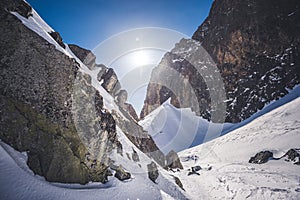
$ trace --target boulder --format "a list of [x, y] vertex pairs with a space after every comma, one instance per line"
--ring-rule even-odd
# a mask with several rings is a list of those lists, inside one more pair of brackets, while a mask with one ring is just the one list
[[131, 178], [131, 174], [130, 173], [125, 171], [125, 169], [121, 166], [123, 165], [119, 165], [118, 169], [117, 167], [116, 170], [115, 177], [122, 181], [126, 180]]
[[255, 156], [250, 158], [249, 163], [260, 164], [266, 163], [268, 160], [273, 158], [273, 153], [269, 151], [262, 151], [258, 153]]
[[159, 175], [158, 168], [157, 170], [157, 165], [152, 161], [151, 163], [147, 165], [148, 171], [148, 175], [149, 179], [153, 181], [155, 183], [157, 182], [155, 182]]
[[179, 169], [183, 169], [183, 167], [177, 154], [175, 151], [171, 150], [166, 156], [167, 167], [174, 169], [179, 168]]
[[133, 151], [132, 156], [132, 160], [136, 162], [139, 162], [140, 161], [139, 157], [137, 153], [134, 149], [133, 147], [132, 149]]
[[291, 149], [283, 156], [282, 157], [283, 159], [284, 157], [286, 161], [290, 162], [294, 162], [294, 164], [299, 165], [300, 163], [300, 155], [295, 149]]
[[49, 33], [52, 38], [63, 48], [65, 49], [65, 44], [63, 42], [61, 35], [60, 36], [59, 32], [51, 32]]
[[121, 86], [118, 80], [118, 78], [116, 74], [112, 68], [110, 68], [102, 75], [100, 80], [103, 80], [103, 83], [101, 85], [105, 90], [113, 96], [115, 96], [117, 92], [121, 89]]
[[201, 170], [202, 169], [201, 166], [197, 165], [198, 166], [195, 166], [191, 168], [193, 172], [194, 170], [195, 172]]

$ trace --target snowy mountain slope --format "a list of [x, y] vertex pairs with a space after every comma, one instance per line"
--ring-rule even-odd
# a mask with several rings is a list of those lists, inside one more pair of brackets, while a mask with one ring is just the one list
[[[274, 153], [274, 157], [278, 157], [282, 156], [290, 149], [300, 147], [300, 114], [298, 111], [300, 104], [300, 98], [296, 99], [254, 120], [248, 124], [225, 135], [209, 142], [190, 149], [185, 150], [179, 153], [180, 158], [184, 166], [185, 170], [174, 174], [180, 177], [187, 193], [194, 197], [192, 199], [199, 199], [198, 196], [199, 191], [203, 192], [207, 199], [300, 199], [300, 183], [299, 166], [283, 160], [271, 160], [264, 164], [248, 164], [249, 159], [257, 153], [264, 150], [268, 150]], [[203, 169], [199, 171], [200, 176], [193, 174], [188, 177], [188, 169], [199, 164]], [[211, 165], [211, 170], [208, 169]]]
[[[8, 200], [13, 199], [66, 199], [139, 199], [187, 199], [186, 194], [184, 195], [175, 184], [171, 175], [160, 167], [159, 168], [159, 176], [157, 180], [157, 184], [155, 184], [148, 178], [147, 169], [147, 164], [152, 161], [135, 147], [141, 161], [137, 163], [128, 159], [124, 154], [124, 157], [116, 153], [112, 157], [116, 160], [116, 164], [120, 164], [132, 173], [132, 178], [123, 182], [114, 177], [110, 177], [108, 182], [104, 184], [100, 183], [89, 183], [86, 185], [72, 184], [50, 183], [44, 180], [44, 178], [36, 175], [30, 170], [26, 164], [26, 153], [21, 153], [16, 151], [12, 148], [4, 143], [0, 142], [0, 195], [0, 199]], [[126, 137], [119, 128], [118, 131], [118, 136], [119, 136], [124, 148], [124, 152], [131, 152], [134, 146]]]
[[187, 148], [193, 147], [230, 132], [247, 124], [259, 117], [299, 97], [300, 95], [300, 88], [298, 84], [285, 96], [276, 101], [269, 103], [250, 117], [243, 121], [238, 123], [230, 123], [218, 124], [210, 122], [209, 121], [198, 116], [188, 108], [183, 108], [179, 109], [174, 107], [169, 100], [153, 111], [138, 123], [152, 136], [156, 143], [163, 152], [167, 153], [171, 150], [180, 151]]
[[164, 103], [148, 115], [142, 120], [139, 123], [153, 138], [160, 149], [165, 153], [167, 153], [172, 150], [176, 151], [180, 151], [190, 147], [195, 146], [208, 141], [221, 135], [222, 129], [226, 130], [232, 127], [234, 125], [229, 123], [221, 124], [212, 123], [205, 119], [196, 115], [190, 108], [186, 108], [180, 109], [176, 108], [171, 104], [170, 99]]

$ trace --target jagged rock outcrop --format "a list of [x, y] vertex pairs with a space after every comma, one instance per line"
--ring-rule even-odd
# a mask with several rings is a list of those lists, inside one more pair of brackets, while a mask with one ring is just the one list
[[51, 32], [49, 33], [52, 38], [63, 48], [65, 48], [65, 45], [59, 32]]
[[127, 112], [135, 121], [138, 121], [139, 119], [135, 111], [135, 110], [132, 105], [126, 102], [127, 100], [128, 94], [126, 90], [120, 90], [117, 96], [117, 102], [120, 108]]
[[300, 149], [290, 149], [287, 153], [282, 156], [281, 158], [284, 158], [285, 161], [292, 162], [297, 165], [300, 165]]
[[126, 180], [131, 178], [131, 174], [128, 172], [126, 172], [124, 168], [123, 169], [123, 165], [122, 167], [121, 165], [117, 167], [115, 171], [116, 171], [115, 173], [115, 177], [122, 181]]
[[[72, 58], [57, 50], [54, 45], [49, 43], [43, 38], [22, 24], [20, 20], [9, 12], [23, 10], [21, 14], [30, 17], [30, 10], [25, 2], [18, 0], [2, 0], [0, 4], [0, 47], [0, 74], [1, 78], [0, 93], [0, 130], [1, 128], [0, 139], [17, 150], [28, 153], [28, 165], [35, 173], [45, 177], [49, 181], [69, 183], [86, 183], [90, 181], [98, 181], [103, 182], [107, 181], [109, 160], [109, 152], [115, 148], [121, 148], [116, 136], [115, 123], [111, 115], [103, 110], [99, 96], [95, 97], [95, 90], [91, 85], [91, 77], [78, 71], [79, 64]], [[82, 120], [92, 116], [93, 120], [88, 123]], [[84, 131], [84, 136], [79, 130], [85, 127], [92, 128]], [[101, 135], [106, 137], [99, 141]], [[98, 105], [97, 109], [91, 105]]]
[[185, 190], [182, 183], [178, 177], [174, 176], [175, 183], [183, 190]]
[[[1, 49], [0, 72], [1, 79], [0, 92], [0, 130], [1, 128], [0, 139], [19, 151], [26, 151], [28, 155], [28, 165], [33, 172], [45, 177], [49, 181], [69, 183], [106, 182], [111, 175], [110, 166], [113, 161], [110, 157], [114, 150], [123, 156], [123, 149], [116, 132], [117, 124], [135, 145], [163, 166], [165, 162], [164, 156], [152, 139], [137, 123], [135, 119], [120, 107], [121, 114], [114, 111], [112, 115], [103, 105], [103, 97], [92, 85], [92, 78], [78, 70], [80, 66], [75, 60], [59, 50], [52, 44], [24, 25], [17, 17], [9, 12], [23, 10], [22, 15], [29, 17], [32, 9], [28, 9], [20, 0], [5, 0], [0, 2], [0, 15], [1, 19], [0, 42]], [[91, 69], [94, 65], [100, 68], [98, 78], [104, 88], [115, 98], [121, 87], [113, 70], [101, 65], [94, 64], [95, 60], [91, 54], [91, 60], [86, 61]], [[89, 51], [76, 46], [69, 45], [74, 54], [80, 57], [83, 61], [86, 54], [90, 55]], [[56, 33], [56, 42], [63, 46], [62, 38]], [[133, 160], [140, 161], [137, 153], [133, 151]]]
[[157, 167], [157, 165], [152, 161], [151, 163], [147, 165], [148, 172], [148, 176], [150, 180], [152, 180], [155, 184], [156, 182], [157, 177], [158, 179], [159, 173]]
[[132, 153], [132, 160], [136, 162], [139, 162], [140, 161], [138, 153], [133, 149], [135, 148], [132, 148], [133, 152]]
[[115, 97], [121, 88], [121, 86], [118, 80], [118, 78], [116, 74], [112, 68], [108, 68], [102, 65], [103, 66], [99, 66], [102, 67], [98, 74], [98, 81], [101, 82], [102, 82], [101, 85], [106, 91], [114, 97]]
[[2, 1], [3, 5], [5, 5], [6, 4], [6, 7], [7, 11], [11, 11], [19, 13], [19, 14], [28, 19], [31, 15], [32, 17], [32, 8], [27, 2], [23, 1], [18, 1], [10, 2], [7, 4], [5, 3], [7, 3], [6, 1]]
[[[192, 40], [181, 40], [170, 53], [166, 54], [157, 68], [153, 70], [144, 106], [141, 115], [141, 119], [171, 97], [171, 103], [178, 107], [191, 107], [198, 115], [210, 120], [216, 105], [212, 105], [211, 93], [212, 89], [208, 90], [211, 81], [209, 76], [206, 72], [210, 64], [198, 50], [196, 43], [204, 48], [216, 64], [224, 83], [224, 87], [227, 97], [223, 103], [227, 104], [225, 116], [226, 122], [238, 122], [249, 117], [270, 102], [287, 94], [289, 89], [300, 83], [300, 72], [299, 68], [300, 56], [299, 46], [300, 42], [300, 2], [296, 0], [285, 1], [281, 0], [272, 1], [248, 0], [217, 0], [213, 2], [209, 16], [193, 35]], [[166, 66], [178, 72], [182, 80], [178, 82], [172, 81], [172, 77], [166, 72]], [[170, 86], [166, 87], [161, 84], [160, 79], [168, 79]], [[200, 74], [195, 71], [194, 63], [199, 63], [201, 70]], [[198, 105], [191, 99], [195, 93]], [[218, 90], [218, 86], [214, 86], [212, 90]], [[179, 85], [179, 89], [172, 89]]]
[[138, 125], [136, 121], [125, 111], [120, 108], [120, 110], [123, 116], [122, 116], [116, 112], [112, 112], [112, 116], [113, 116], [117, 124], [131, 142], [144, 153], [155, 160], [159, 165], [164, 166], [165, 166], [165, 157], [164, 155], [156, 145], [154, 141], [150, 135], [145, 131], [143, 129], [140, 125]]
[[269, 151], [262, 151], [258, 153], [255, 156], [250, 158], [249, 163], [260, 164], [266, 163], [268, 160], [273, 158], [273, 153]]
[[169, 152], [166, 156], [166, 163], [167, 167], [172, 168], [170, 169], [175, 169], [180, 168], [178, 169], [183, 169], [183, 167], [178, 156], [176, 152], [172, 150], [172, 151]]
[[96, 64], [96, 57], [91, 51], [78, 46], [79, 45], [72, 44], [70, 44], [68, 45], [71, 50], [82, 62], [84, 64], [91, 70], [93, 70], [95, 68]]

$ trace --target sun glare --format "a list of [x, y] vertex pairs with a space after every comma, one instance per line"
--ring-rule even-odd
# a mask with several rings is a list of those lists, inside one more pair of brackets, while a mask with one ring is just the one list
[[146, 65], [151, 63], [151, 58], [150, 54], [146, 51], [142, 50], [138, 51], [137, 51], [133, 53], [132, 54], [132, 61], [130, 62], [136, 66], [141, 66]]

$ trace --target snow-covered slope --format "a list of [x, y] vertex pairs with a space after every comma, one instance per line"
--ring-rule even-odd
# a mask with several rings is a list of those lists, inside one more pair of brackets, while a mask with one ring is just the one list
[[142, 120], [139, 123], [153, 138], [160, 149], [165, 153], [167, 153], [171, 150], [180, 151], [187, 148], [193, 147], [211, 140], [243, 126], [263, 115], [299, 97], [300, 95], [300, 86], [296, 85], [287, 95], [276, 101], [273, 101], [247, 119], [241, 122], [233, 124], [233, 123], [216, 124], [209, 121], [198, 116], [188, 108], [177, 108], [172, 105], [169, 100], [164, 103], [148, 115]]
[[[199, 193], [205, 195], [206, 199], [300, 199], [300, 167], [282, 159], [278, 160], [270, 160], [264, 164], [252, 164], [248, 163], [249, 159], [257, 153], [264, 150], [268, 150], [274, 153], [274, 157], [279, 157], [283, 155], [290, 149], [300, 147], [300, 115], [299, 111], [300, 101], [300, 97], [254, 120], [248, 124], [225, 135], [209, 142], [190, 149], [185, 150], [179, 153], [180, 158], [184, 166], [185, 170], [175, 173], [182, 181], [187, 193], [194, 197], [191, 199], [199, 199]], [[203, 169], [199, 171], [200, 176], [193, 174], [188, 177], [188, 169], [199, 164]], [[210, 165], [212, 170], [208, 170]]]
[[159, 148], [165, 153], [167, 153], [172, 150], [176, 151], [180, 151], [190, 147], [195, 146], [210, 140], [219, 136], [223, 129], [226, 130], [232, 127], [233, 124], [228, 123], [222, 124], [218, 124], [212, 123], [201, 117], [196, 116], [194, 112], [192, 112], [190, 108], [183, 108], [179, 109], [175, 107], [171, 104], [170, 99], [148, 115], [141, 121], [139, 123], [152, 137], [155, 141]]
[[177, 186], [175, 184], [173, 176], [159, 167], [159, 176], [155, 185], [148, 177], [147, 166], [151, 161], [149, 158], [140, 151], [131, 143], [120, 129], [116, 130], [124, 148], [124, 152], [131, 152], [134, 147], [141, 160], [137, 163], [128, 158], [126, 155], [122, 156], [116, 153], [112, 157], [117, 161], [115, 162], [127, 168], [125, 169], [131, 172], [132, 178], [126, 181], [120, 181], [114, 177], [110, 177], [108, 182], [104, 184], [100, 183], [90, 183], [86, 185], [72, 184], [50, 183], [44, 180], [44, 178], [36, 175], [30, 170], [26, 164], [26, 153], [21, 153], [16, 151], [6, 144], [0, 141], [0, 199], [6, 200], [21, 199], [27, 199], [38, 200], [42, 199], [46, 200], [55, 199], [61, 199], [65, 200], [72, 199], [142, 199], [187, 199], [186, 194], [183, 194], [182, 190]]

